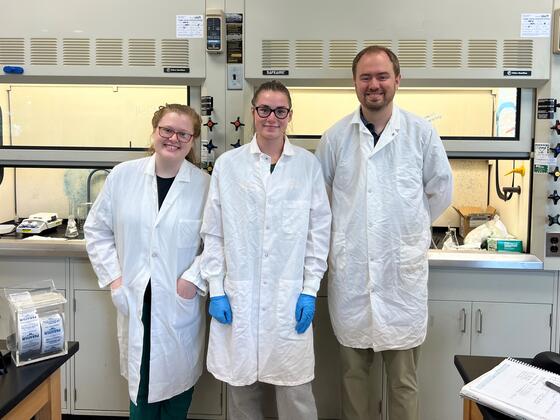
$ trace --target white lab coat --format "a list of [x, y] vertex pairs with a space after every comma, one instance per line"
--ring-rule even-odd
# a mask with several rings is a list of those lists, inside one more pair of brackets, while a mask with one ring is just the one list
[[154, 156], [118, 164], [111, 172], [86, 221], [84, 228], [89, 258], [98, 277], [100, 287], [104, 287], [122, 275], [123, 285], [111, 293], [117, 310], [117, 319], [121, 373], [128, 380], [130, 398], [135, 404], [139, 386], [143, 336], [143, 325], [141, 319], [144, 292], [150, 278], [152, 295], [151, 318], [151, 343], [148, 403], [169, 399], [192, 387], [201, 374], [203, 365], [204, 333], [204, 298], [197, 294], [192, 300], [183, 299], [175, 292], [178, 277], [188, 279], [205, 292], [206, 287], [200, 276], [198, 252], [201, 244], [199, 230], [210, 177], [188, 162], [184, 161], [159, 211]]
[[371, 348], [375, 351], [414, 348], [425, 340], [427, 321], [427, 292], [428, 264], [427, 253], [431, 240], [430, 224], [451, 204], [452, 188], [452, 173], [442, 142], [433, 127], [428, 122], [396, 107], [375, 148], [372, 135], [361, 121], [359, 108], [327, 130], [320, 142], [316, 154], [320, 161], [331, 200], [333, 217], [331, 243], [329, 258], [329, 310], [335, 335], [342, 345], [355, 348]]
[[207, 362], [208, 370], [218, 379], [236, 386], [248, 385], [257, 381], [279, 385], [299, 385], [311, 381], [314, 376], [313, 332], [311, 327], [301, 335], [296, 333], [295, 306], [301, 292], [315, 296], [326, 268], [330, 230], [331, 214], [319, 163], [313, 155], [300, 147], [292, 146], [286, 137], [283, 152], [272, 174], [270, 172], [270, 157], [261, 152], [254, 137], [251, 143], [223, 154], [217, 161], [213, 174], [201, 232], [205, 245], [201, 266], [203, 278], [208, 279], [211, 296], [227, 294], [231, 304], [233, 321], [231, 325], [223, 325], [213, 318], [211, 322]]

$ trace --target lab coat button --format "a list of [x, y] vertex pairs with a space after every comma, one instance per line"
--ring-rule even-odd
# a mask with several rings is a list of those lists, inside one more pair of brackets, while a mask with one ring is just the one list
[[369, 221], [368, 226], [370, 229], [373, 225], [373, 223], [371, 222], [370, 223]]
[[157, 257], [157, 253], [155, 252], [153, 252], [152, 255], [152, 257], [156, 258]]
[[372, 194], [370, 193], [372, 193], [372, 189], [370, 189], [372, 188], [368, 189], [368, 193]]
[[267, 257], [270, 255], [267, 253], [265, 253], [264, 256]]

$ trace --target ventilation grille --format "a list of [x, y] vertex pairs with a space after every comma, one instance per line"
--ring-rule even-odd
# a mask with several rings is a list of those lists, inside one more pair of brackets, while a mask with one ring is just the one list
[[368, 47], [374, 45], [376, 45], [391, 49], [392, 49], [392, 41], [390, 40], [364, 40], [363, 43], [363, 48]]
[[468, 68], [496, 68], [497, 64], [497, 40], [470, 40], [468, 50]]
[[128, 62], [129, 66], [156, 66], [156, 44], [155, 40], [151, 39], [129, 39], [129, 49]]
[[462, 63], [462, 52], [461, 54], [462, 46], [462, 42], [459, 40], [433, 40], [432, 65], [435, 68], [460, 68]]
[[533, 58], [533, 40], [504, 40], [503, 63], [503, 67], [506, 68], [528, 69], [532, 68]]
[[63, 61], [64, 65], [90, 65], [90, 39], [69, 38], [65, 38], [63, 41]]
[[162, 67], [189, 67], [189, 41], [181, 39], [165, 39], [161, 41]]
[[295, 53], [296, 55], [295, 64], [296, 68], [323, 68], [323, 41], [319, 40], [296, 40], [296, 49]]
[[31, 38], [31, 65], [57, 65], [57, 40], [54, 38]]
[[123, 66], [123, 41], [120, 39], [96, 39], [96, 65], [101, 66]]
[[353, 40], [331, 40], [329, 48], [329, 66], [332, 68], [352, 68], [352, 62], [357, 52], [357, 42]]
[[414, 68], [425, 68], [427, 61], [427, 44], [426, 40], [399, 40], [398, 49], [398, 54], [401, 67]]
[[288, 40], [262, 40], [262, 67], [272, 69], [285, 68], [289, 68], [289, 47], [290, 45]]
[[0, 38], [0, 63], [10, 65], [25, 65], [24, 42], [24, 38]]

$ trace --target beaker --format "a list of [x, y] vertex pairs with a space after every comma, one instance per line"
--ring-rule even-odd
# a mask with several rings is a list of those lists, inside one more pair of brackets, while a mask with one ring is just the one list
[[83, 227], [88, 215], [92, 205], [92, 203], [88, 202], [84, 202], [77, 205], [76, 219], [77, 227], [80, 233], [83, 233]]

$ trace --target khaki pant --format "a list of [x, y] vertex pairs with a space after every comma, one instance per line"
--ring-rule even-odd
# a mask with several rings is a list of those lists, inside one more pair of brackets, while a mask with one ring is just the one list
[[342, 420], [370, 420], [368, 408], [372, 391], [369, 387], [369, 370], [376, 354], [381, 354], [387, 374], [387, 379], [389, 406], [389, 420], [419, 420], [417, 368], [419, 356], [419, 347], [406, 350], [390, 350], [376, 353], [371, 349], [357, 349], [340, 346], [342, 371]]
[[[317, 420], [317, 413], [314, 396], [313, 397], [311, 382], [295, 386], [275, 386], [278, 416], [279, 420]], [[227, 385], [228, 393], [228, 420], [260, 420], [264, 419], [262, 403], [263, 399], [263, 393], [260, 381], [253, 384], [246, 386], [235, 386]]]

